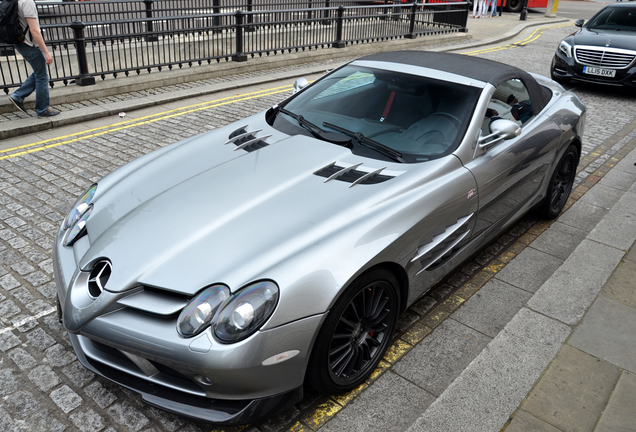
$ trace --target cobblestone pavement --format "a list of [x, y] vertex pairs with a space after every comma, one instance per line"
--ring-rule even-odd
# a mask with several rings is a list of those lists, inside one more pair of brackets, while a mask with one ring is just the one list
[[[16, 157], [11, 153], [1, 153], [0, 166], [0, 431], [145, 431], [207, 431], [211, 428], [145, 405], [132, 393], [95, 376], [80, 365], [54, 312], [55, 296], [51, 257], [52, 241], [60, 223], [77, 196], [95, 181], [120, 166], [162, 146], [231, 122], [268, 107], [283, 99], [288, 93], [264, 94], [260, 97], [216, 107], [211, 104], [181, 115], [178, 111], [168, 118], [157, 117], [119, 123], [108, 128], [41, 142], [28, 148], [32, 152]], [[452, 275], [401, 317], [395, 342], [378, 370], [363, 388], [346, 395], [330, 398], [311, 393], [285, 413], [261, 424], [237, 429], [252, 432], [318, 430], [353, 398], [364, 392], [373, 392], [373, 384], [402, 354], [415, 346], [541, 232], [549, 224], [527, 217], [480, 254], [477, 258]], [[636, 99], [623, 91], [578, 87], [576, 91], [588, 107], [583, 155], [574, 198], [579, 196], [625, 153], [636, 136]], [[573, 31], [574, 26], [545, 30], [541, 38], [527, 46], [487, 53], [482, 56], [516, 65], [529, 71], [547, 75], [549, 62], [559, 40]]]

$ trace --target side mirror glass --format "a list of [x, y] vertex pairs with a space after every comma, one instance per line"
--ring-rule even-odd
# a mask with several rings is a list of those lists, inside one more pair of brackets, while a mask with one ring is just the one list
[[295, 94], [304, 88], [309, 84], [307, 80], [303, 77], [301, 77], [296, 80], [293, 85], [293, 94]]
[[585, 21], [584, 19], [580, 19], [576, 20], [574, 24], [578, 27], [582, 27], [584, 25]]

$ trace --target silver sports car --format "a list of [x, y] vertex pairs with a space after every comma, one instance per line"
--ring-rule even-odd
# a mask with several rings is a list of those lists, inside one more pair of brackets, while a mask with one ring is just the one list
[[155, 151], [113, 172], [89, 188], [75, 204], [61, 226], [54, 249], [54, 263], [61, 317], [80, 362], [92, 371], [140, 394], [146, 402], [173, 412], [227, 426], [256, 421], [300, 400], [306, 385], [326, 394], [346, 392], [362, 383], [376, 367], [391, 340], [398, 316], [450, 271], [532, 208], [552, 219], [560, 213], [570, 193], [581, 152], [585, 107], [578, 97], [547, 78], [531, 75], [514, 67], [479, 58], [439, 53], [412, 51], [376, 54], [348, 63], [307, 86], [299, 80], [296, 93], [276, 106], [238, 122]]

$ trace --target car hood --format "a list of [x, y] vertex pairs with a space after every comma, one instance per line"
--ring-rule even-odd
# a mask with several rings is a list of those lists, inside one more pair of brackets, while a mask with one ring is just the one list
[[584, 45], [615, 48], [626, 49], [634, 51], [636, 36], [633, 32], [606, 30], [596, 30], [592, 31], [585, 27], [584, 27], [571, 37], [572, 42], [576, 45]]
[[233, 291], [262, 275], [264, 271], [283, 259], [315, 244], [328, 235], [368, 214], [370, 209], [386, 198], [392, 181], [388, 180], [375, 184], [357, 184], [336, 180], [324, 182], [328, 179], [315, 173], [335, 162], [340, 166], [351, 166], [363, 162], [357, 169], [369, 172], [389, 166], [383, 173], [389, 180], [407, 171], [405, 165], [358, 157], [352, 154], [349, 149], [303, 136], [288, 137], [269, 129], [268, 146], [249, 152], [224, 143], [235, 126], [202, 135], [130, 170], [123, 175], [116, 172], [108, 179], [98, 185], [93, 212], [87, 224], [90, 245], [80, 259], [80, 268], [87, 269], [98, 259], [105, 257], [112, 262], [113, 270], [107, 289], [118, 293], [142, 284], [191, 295], [211, 283], [227, 283]]

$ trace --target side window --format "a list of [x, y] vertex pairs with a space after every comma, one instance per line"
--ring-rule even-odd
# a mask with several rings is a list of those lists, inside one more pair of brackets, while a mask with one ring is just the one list
[[490, 134], [489, 124], [495, 118], [503, 118], [513, 121], [522, 126], [535, 115], [534, 113], [529, 94], [523, 82], [517, 79], [513, 79], [503, 83], [497, 87], [490, 101], [482, 127], [482, 133], [486, 135]]

